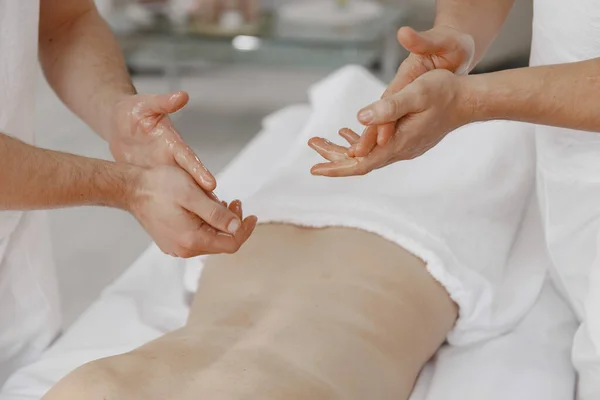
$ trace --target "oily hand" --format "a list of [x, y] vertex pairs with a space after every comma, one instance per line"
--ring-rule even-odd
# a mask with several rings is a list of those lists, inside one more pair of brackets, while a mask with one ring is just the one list
[[192, 257], [200, 255], [236, 252], [250, 236], [256, 225], [256, 217], [252, 216], [243, 219], [241, 203], [237, 200], [228, 205], [224, 202], [217, 201], [198, 186], [196, 182], [183, 169], [173, 166], [162, 166], [149, 169], [138, 169], [134, 181], [134, 189], [127, 209], [132, 213], [151, 236], [162, 251], [177, 257]]
[[371, 106], [378, 111], [373, 121], [377, 124], [390, 119], [400, 120], [396, 126], [396, 132], [384, 146], [377, 145], [365, 156], [359, 156], [351, 153], [350, 147], [359, 144], [362, 137], [348, 129], [342, 129], [339, 134], [348, 141], [349, 147], [336, 145], [322, 138], [312, 138], [308, 144], [329, 162], [314, 165], [311, 170], [312, 174], [334, 177], [363, 175], [398, 161], [412, 159], [421, 155], [437, 144], [451, 131], [470, 122], [472, 118], [471, 110], [465, 85], [469, 77], [460, 77], [446, 70], [433, 70], [421, 76], [397, 93], [376, 102]]
[[183, 256], [228, 252], [241, 246], [253, 229], [252, 224], [256, 222], [254, 217], [244, 224], [236, 211], [222, 204], [212, 192], [216, 187], [216, 180], [204, 166], [173, 125], [169, 115], [183, 108], [190, 98], [185, 91], [162, 95], [146, 94], [127, 96], [115, 104], [110, 123], [109, 145], [115, 160], [142, 168], [141, 178], [137, 180], [135, 203], [130, 209], [154, 239], [161, 249], [171, 254]]
[[178, 111], [184, 107], [189, 100], [188, 93], [180, 91], [175, 93], [159, 95], [153, 94], [140, 94], [126, 97], [115, 104], [110, 129], [109, 146], [116, 161], [127, 163], [142, 167], [152, 167], [162, 165], [178, 166], [184, 170], [206, 191], [211, 192], [216, 188], [216, 181], [212, 174], [206, 169], [194, 152], [185, 142], [172, 123], [169, 115]]
[[[398, 42], [411, 53], [400, 66], [396, 75], [384, 93], [382, 99], [388, 97], [398, 92], [425, 73], [437, 69], [444, 69], [459, 75], [466, 75], [472, 66], [475, 52], [474, 42], [471, 36], [450, 27], [442, 26], [437, 26], [425, 32], [418, 32], [408, 27], [401, 28], [398, 32]], [[393, 113], [384, 114], [386, 110], [374, 109], [367, 107], [358, 114], [359, 121], [367, 127], [359, 140], [350, 147], [350, 154], [363, 157], [367, 155], [377, 145], [382, 146], [386, 144], [396, 132], [397, 120], [393, 119]], [[381, 121], [377, 125], [375, 121]]]

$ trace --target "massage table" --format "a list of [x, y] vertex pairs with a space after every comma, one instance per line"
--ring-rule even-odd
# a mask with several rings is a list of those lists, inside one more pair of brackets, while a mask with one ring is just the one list
[[[91, 360], [126, 352], [185, 324], [200, 259], [184, 260], [165, 255], [153, 244], [113, 283], [106, 288], [95, 302], [79, 318], [43, 355], [38, 361], [19, 370], [7, 381], [0, 392], [0, 400], [37, 400], [55, 383], [73, 369]], [[547, 278], [532, 311], [510, 332], [491, 340], [466, 347], [443, 346], [423, 371], [410, 400], [570, 400], [574, 398], [575, 374], [570, 361], [570, 347], [577, 324], [572, 313]], [[263, 129], [219, 176], [219, 197], [229, 200], [248, 197], [257, 187], [256, 178], [264, 176], [284, 157], [298, 130], [311, 111], [306, 104], [286, 108], [265, 119]], [[509, 261], [521, 265], [525, 263], [549, 263], [542, 240], [539, 217], [533, 199]]]

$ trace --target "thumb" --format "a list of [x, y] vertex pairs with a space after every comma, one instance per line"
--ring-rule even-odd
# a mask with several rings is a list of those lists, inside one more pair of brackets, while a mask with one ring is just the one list
[[399, 29], [397, 36], [399, 42], [408, 52], [419, 54], [435, 54], [444, 51], [447, 44], [446, 36], [434, 30], [430, 30], [422, 32], [418, 32], [410, 27], [403, 27]]
[[359, 122], [367, 126], [384, 124], [389, 123], [394, 123], [406, 115], [415, 111], [417, 93], [413, 90], [408, 90], [404, 89], [393, 95], [377, 101], [359, 111], [358, 116]]
[[154, 98], [153, 111], [162, 114], [169, 114], [174, 113], [178, 111], [184, 107], [189, 101], [189, 96], [187, 92], [183, 91], [179, 91], [173, 93], [158, 95]]
[[174, 149], [174, 158], [176, 163], [191, 176], [202, 189], [207, 192], [211, 192], [215, 190], [217, 184], [215, 179], [208, 169], [204, 166], [195, 153], [189, 146], [184, 143], [178, 143]]

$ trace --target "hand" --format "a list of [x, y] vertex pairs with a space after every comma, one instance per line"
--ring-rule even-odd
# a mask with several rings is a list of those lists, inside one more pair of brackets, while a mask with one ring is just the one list
[[[399, 91], [419, 77], [429, 71], [436, 69], [443, 69], [453, 72], [458, 75], [463, 75], [469, 72], [475, 53], [474, 41], [470, 35], [461, 32], [453, 28], [444, 26], [438, 26], [424, 32], [418, 32], [408, 27], [401, 28], [398, 32], [398, 39], [401, 45], [411, 52], [400, 66], [397, 74], [381, 98], [388, 97]], [[350, 148], [350, 155], [365, 156], [377, 145], [383, 146], [391, 139], [395, 132], [396, 120], [386, 120], [379, 126], [374, 125], [373, 118], [369, 112], [369, 107], [360, 111], [358, 117], [360, 122], [368, 126], [358, 142]]]
[[202, 21], [212, 23], [217, 23], [220, 17], [225, 10], [232, 9], [237, 9], [242, 13], [246, 21], [255, 21], [258, 19], [260, 11], [260, 0], [195, 0], [195, 8], [192, 13], [199, 16]]
[[159, 95], [149, 94], [143, 94], [128, 96], [115, 104], [110, 129], [109, 143], [111, 152], [116, 161], [129, 163], [137, 166], [150, 168], [161, 165], [169, 165], [178, 166], [189, 173], [192, 178], [207, 192], [212, 192], [216, 186], [216, 180], [200, 161], [194, 152], [184, 141], [173, 125], [169, 115], [183, 108], [189, 100], [187, 92], [177, 92], [170, 94]]
[[[141, 167], [150, 168], [160, 166], [172, 166], [177, 167], [186, 172], [213, 202], [214, 207], [219, 206], [220, 202], [212, 192], [216, 187], [216, 181], [212, 174], [206, 169], [194, 152], [184, 141], [173, 125], [169, 115], [183, 108], [189, 100], [187, 92], [178, 92], [164, 95], [145, 94], [135, 95], [126, 97], [115, 104], [110, 129], [109, 143], [111, 151], [116, 161], [123, 162]], [[205, 213], [197, 215], [203, 218], [206, 223], [221, 231], [223, 226], [219, 221], [216, 214]], [[224, 212], [232, 220], [236, 215], [225, 207]]]
[[[377, 111], [374, 123], [399, 119], [395, 135], [384, 146], [377, 146], [364, 157], [350, 154], [349, 148], [336, 145], [322, 138], [312, 138], [308, 145], [330, 162], [315, 165], [311, 170], [312, 174], [334, 177], [362, 175], [398, 161], [416, 158], [439, 143], [449, 132], [472, 121], [472, 113], [466, 83], [467, 77], [460, 77], [449, 71], [441, 69], [428, 72], [407, 86], [402, 91], [378, 101], [371, 106]], [[339, 134], [346, 139], [350, 146], [356, 145], [361, 137], [349, 129], [342, 129]]]
[[163, 166], [144, 170], [135, 180], [133, 193], [128, 209], [152, 237], [162, 251], [173, 256], [189, 258], [199, 255], [236, 252], [249, 237], [256, 225], [257, 219], [251, 216], [243, 220], [241, 205], [240, 201], [233, 201], [227, 208], [227, 203], [215, 201], [199, 188], [190, 175], [179, 168], [170, 166]]

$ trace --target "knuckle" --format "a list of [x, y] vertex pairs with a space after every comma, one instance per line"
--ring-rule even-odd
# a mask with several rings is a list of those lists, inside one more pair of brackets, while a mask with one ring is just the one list
[[420, 92], [421, 96], [425, 99], [429, 99], [431, 97], [432, 91], [429, 85], [428, 85], [424, 83], [422, 85], [421, 83], [421, 88]]
[[237, 252], [240, 248], [241, 247], [241, 243], [239, 243], [236, 241], [232, 241], [226, 246], [225, 251], [226, 254], [233, 254]]
[[208, 215], [209, 220], [207, 222], [219, 229], [223, 228], [228, 220], [230, 216], [233, 217], [232, 213], [226, 208], [221, 205], [222, 204], [215, 203], [211, 208]]
[[417, 109], [422, 110], [426, 108], [429, 102], [429, 93], [428, 93], [424, 90], [417, 93], [414, 99], [414, 104]]
[[396, 117], [398, 114], [400, 107], [397, 99], [390, 99], [387, 103], [387, 107], [388, 115], [391, 117]]
[[416, 93], [422, 94], [427, 90], [426, 87], [427, 86], [424, 81], [423, 79], [418, 79], [414, 81], [412, 87]]
[[390, 118], [395, 116], [397, 109], [398, 108], [395, 100], [391, 98], [387, 99], [381, 100], [378, 104], [377, 111], [376, 109], [377, 113], [378, 114], [383, 118]]
[[[190, 233], [186, 233], [186, 234], [181, 235], [178, 241], [178, 244], [180, 248], [180, 250], [188, 250], [188, 251], [197, 247], [198, 243], [196, 236]], [[181, 256], [180, 252], [177, 253]]]
[[238, 250], [236, 250], [230, 246], [228, 246], [224, 249], [223, 253], [225, 254], [229, 254], [229, 255], [233, 254]]
[[219, 215], [219, 208], [215, 205], [211, 207], [211, 208], [208, 215], [208, 218], [210, 221], [214, 221], [218, 219]]
[[224, 220], [224, 213], [220, 206], [216, 204], [211, 207], [211, 208], [208, 214], [208, 221], [213, 224], [218, 223], [219, 223]]
[[434, 68], [431, 58], [427, 57], [419, 56], [418, 58], [417, 56], [413, 65], [413, 71], [416, 75], [414, 76], [419, 76], [428, 71]]
[[195, 256], [195, 253], [189, 249], [185, 248], [181, 248], [177, 253], [178, 257], [185, 258], [191, 258]]
[[358, 176], [362, 176], [366, 175], [369, 171], [369, 169], [367, 166], [363, 165], [359, 165], [357, 168], [356, 172]]

